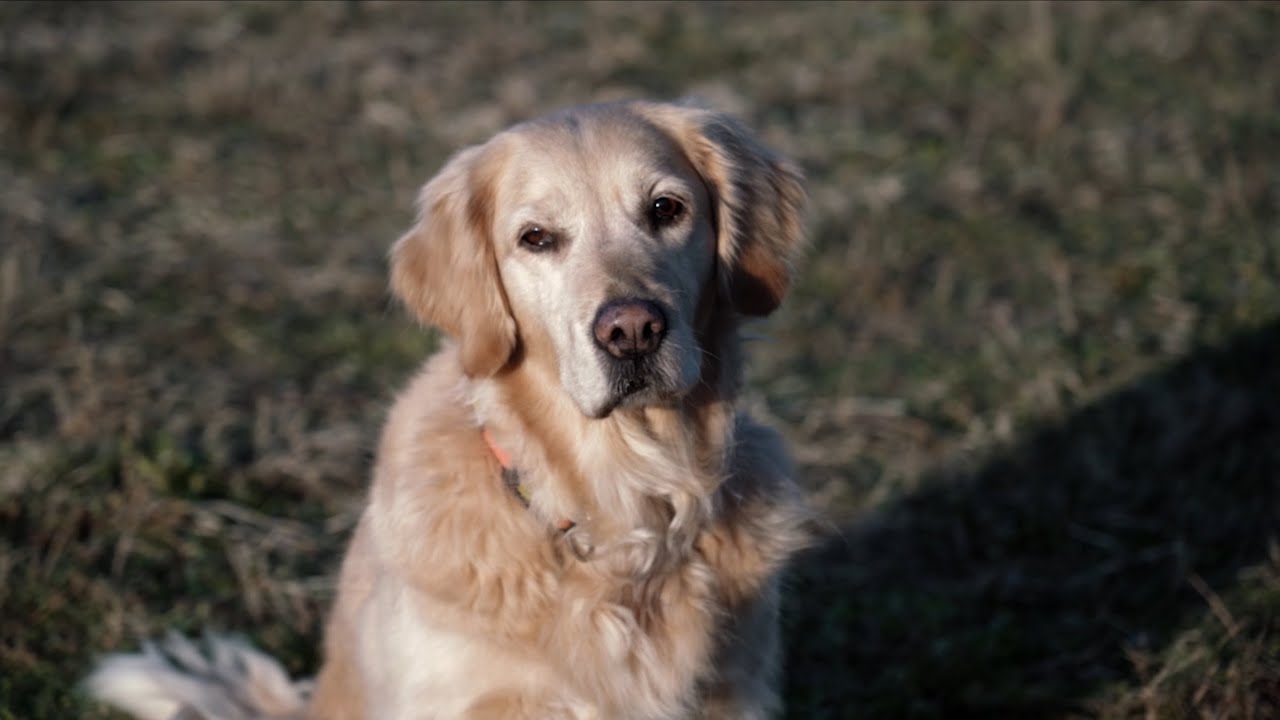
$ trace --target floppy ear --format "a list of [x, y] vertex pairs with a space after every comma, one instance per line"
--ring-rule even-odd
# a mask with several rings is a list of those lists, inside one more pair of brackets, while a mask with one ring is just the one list
[[484, 147], [472, 147], [459, 153], [420, 191], [418, 220], [413, 228], [396, 242], [391, 251], [391, 285], [394, 293], [422, 323], [437, 326], [459, 342], [462, 367], [470, 377], [492, 376], [507, 363], [516, 345], [516, 326], [499, 280], [491, 234], [493, 199], [491, 175], [485, 173]]
[[803, 239], [803, 207], [805, 199], [802, 175], [796, 166], [769, 151], [739, 122], [726, 114], [680, 105], [640, 104], [641, 113], [671, 133], [708, 186], [714, 207], [719, 259], [726, 271], [722, 279], [735, 308], [744, 315], [767, 316], [779, 306], [791, 283], [791, 261]]

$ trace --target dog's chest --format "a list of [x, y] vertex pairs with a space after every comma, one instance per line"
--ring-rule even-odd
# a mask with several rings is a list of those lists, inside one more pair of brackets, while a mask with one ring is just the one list
[[366, 619], [379, 629], [364, 634], [365, 657], [380, 658], [367, 678], [373, 697], [382, 698], [379, 717], [395, 717], [425, 700], [444, 717], [463, 716], [472, 705], [506, 693], [521, 703], [545, 703], [545, 713], [537, 716], [637, 720], [685, 717], [698, 682], [708, 669], [718, 611], [700, 578], [707, 574], [694, 560], [684, 560], [660, 575], [638, 576], [624, 581], [603, 575], [594, 562], [574, 560], [562, 567], [540, 613], [541, 622], [512, 635], [495, 632], [502, 621], [457, 623], [457, 616], [408, 588], [384, 589], [371, 598]]

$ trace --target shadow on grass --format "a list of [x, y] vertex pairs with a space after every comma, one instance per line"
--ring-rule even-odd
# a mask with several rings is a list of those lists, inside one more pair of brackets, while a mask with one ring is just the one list
[[994, 455], [976, 470], [938, 470], [924, 480], [920, 490], [852, 527], [805, 558], [793, 575], [789, 613], [788, 703], [793, 717], [1047, 717], [1082, 711], [1089, 696], [1110, 683], [1134, 679], [1127, 651], [1159, 648], [1180, 629], [1203, 615], [1207, 599], [1194, 587], [1228, 588], [1242, 568], [1260, 562], [1280, 531], [1280, 320], [1233, 338], [1222, 347], [1199, 350]]

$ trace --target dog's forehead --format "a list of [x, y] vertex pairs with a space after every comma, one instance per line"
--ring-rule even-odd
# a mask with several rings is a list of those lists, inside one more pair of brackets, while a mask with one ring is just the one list
[[518, 126], [507, 132], [503, 139], [509, 161], [509, 176], [516, 187], [534, 187], [547, 182], [558, 184], [568, 183], [596, 189], [610, 185], [630, 185], [670, 175], [696, 175], [678, 145], [660, 129], [636, 115], [619, 109], [589, 109], [559, 115]]

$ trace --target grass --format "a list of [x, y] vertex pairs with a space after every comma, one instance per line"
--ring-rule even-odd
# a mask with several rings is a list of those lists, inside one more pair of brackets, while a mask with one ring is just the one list
[[789, 717], [1269, 718], [1280, 715], [1280, 345], [1280, 14], [1272, 4], [811, 4], [353, 4], [0, 4], [0, 718], [110, 717], [74, 692], [93, 657], [171, 628], [241, 631], [300, 674], [313, 672], [335, 567], [361, 499], [376, 433], [389, 398], [434, 343], [387, 300], [384, 251], [411, 219], [414, 192], [451, 151], [523, 118], [566, 104], [628, 96], [698, 95], [742, 115], [809, 174], [811, 246], [789, 304], [760, 328], [746, 405], [788, 434], [814, 502], [828, 513], [834, 536], [802, 561], [791, 579], [787, 689]]

